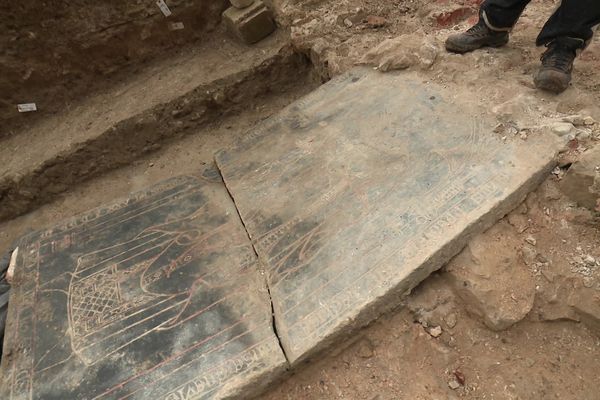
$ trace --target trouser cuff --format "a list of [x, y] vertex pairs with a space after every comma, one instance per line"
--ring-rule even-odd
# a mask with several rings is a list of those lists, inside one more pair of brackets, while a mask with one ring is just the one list
[[505, 28], [496, 26], [491, 23], [486, 12], [482, 10], [480, 17], [484, 22], [489, 29], [493, 31], [500, 32], [509, 32], [511, 31], [513, 27], [509, 27]]
[[566, 46], [574, 50], [582, 50], [586, 48], [590, 41], [585, 40], [580, 38], [564, 36], [559, 37], [543, 39], [544, 40], [538, 40], [536, 44], [539, 46], [544, 46], [550, 44], [548, 43], [557, 42], [564, 46]]

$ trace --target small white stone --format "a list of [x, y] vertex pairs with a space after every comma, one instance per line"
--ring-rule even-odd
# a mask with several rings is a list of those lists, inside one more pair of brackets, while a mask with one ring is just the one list
[[37, 111], [37, 107], [36, 103], [26, 103], [22, 104], [17, 104], [18, 112], [23, 113]]
[[553, 132], [559, 136], [565, 136], [570, 134], [574, 128], [574, 126], [572, 123], [564, 122], [558, 122], [551, 125], [550, 126]]
[[585, 130], [579, 130], [577, 134], [577, 138], [582, 140], [586, 140], [590, 138], [591, 137], [591, 133], [589, 131]]
[[532, 236], [529, 236], [525, 238], [525, 241], [530, 244], [530, 245], [535, 246], [537, 243], [536, 239]]
[[595, 266], [596, 264], [596, 260], [593, 256], [589, 255], [586, 255], [584, 258], [585, 265], [586, 264], [590, 266]]
[[572, 124], [576, 126], [580, 126], [585, 124], [584, 119], [581, 115], [571, 115], [569, 116], [563, 117], [562, 120], [563, 122], [567, 122]]
[[428, 331], [428, 332], [432, 337], [437, 338], [442, 335], [442, 328], [439, 326], [435, 326], [437, 327], [430, 328]]
[[445, 317], [445, 320], [448, 327], [449, 328], [451, 329], [455, 327], [457, 323], [457, 318], [456, 314], [452, 313]]
[[597, 122], [590, 116], [588, 116], [583, 119], [585, 125], [588, 126], [594, 125]]
[[520, 138], [523, 140], [527, 140], [528, 136], [527, 132], [525, 131], [521, 131], [520, 134]]
[[453, 390], [457, 390], [461, 386], [459, 382], [455, 379], [448, 381], [448, 386]]

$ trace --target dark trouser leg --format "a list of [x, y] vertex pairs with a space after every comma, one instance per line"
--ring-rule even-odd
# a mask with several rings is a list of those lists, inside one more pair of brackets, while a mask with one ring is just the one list
[[579, 48], [583, 48], [593, 35], [593, 27], [600, 24], [600, 0], [563, 0], [561, 5], [546, 23], [537, 39], [537, 45], [544, 45], [558, 38], [571, 38], [575, 39], [581, 43]]
[[[531, 0], [485, 0], [481, 7], [481, 15], [490, 29], [497, 30], [502, 30], [509, 31], [515, 24], [525, 8], [529, 4]], [[588, 0], [591, 1], [600, 1], [600, 0]]]

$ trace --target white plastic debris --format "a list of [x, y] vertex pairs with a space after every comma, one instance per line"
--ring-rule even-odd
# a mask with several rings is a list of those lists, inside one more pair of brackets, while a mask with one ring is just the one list
[[17, 107], [19, 112], [21, 113], [37, 111], [37, 108], [36, 103], [25, 103], [21, 104], [18, 104]]
[[166, 18], [173, 14], [172, 13], [168, 6], [165, 2], [164, 0], [158, 0], [156, 3]]
[[169, 25], [171, 31], [182, 30], [185, 28], [183, 22], [173, 22], [175, 23], [171, 23], [170, 26]]
[[18, 246], [12, 253], [8, 269], [6, 273], [6, 279], [9, 284], [12, 284], [14, 280], [15, 266], [16, 268], [17, 259], [19, 250]]

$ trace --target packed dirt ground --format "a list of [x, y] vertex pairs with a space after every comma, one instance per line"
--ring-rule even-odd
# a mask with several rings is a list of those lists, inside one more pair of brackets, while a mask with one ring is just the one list
[[573, 123], [565, 116], [576, 115], [600, 121], [600, 39], [595, 39], [577, 61], [572, 87], [558, 97], [535, 90], [531, 76], [537, 67], [542, 50], [534, 47], [535, 36], [558, 2], [551, 0], [532, 2], [515, 29], [507, 48], [488, 49], [465, 55], [447, 54], [442, 43], [449, 34], [466, 28], [476, 19], [477, 0], [447, 1], [404, 0], [274, 1], [283, 30], [288, 29], [294, 49], [311, 59], [314, 69], [312, 78], [304, 73], [277, 90], [255, 98], [251, 107], [207, 125], [195, 128], [195, 132], [146, 154], [125, 166], [68, 189], [52, 202], [32, 212], [0, 225], [0, 248], [5, 249], [25, 231], [40, 228], [152, 184], [161, 179], [195, 170], [197, 163], [211, 163], [213, 152], [242, 136], [252, 126], [330, 78], [362, 63], [381, 70], [412, 68], [432, 81], [453, 89], [457, 96], [483, 105], [499, 120], [495, 133], [507, 141], [523, 141], [542, 130], [551, 130], [565, 138], [565, 150], [561, 156], [560, 167], [516, 210], [483, 235], [474, 239], [467, 249], [442, 270], [422, 283], [405, 301], [405, 306], [387, 315], [320, 358], [298, 367], [260, 398], [267, 400], [294, 399], [352, 399], [381, 400], [404, 399], [440, 400], [453, 399], [600, 399], [600, 266], [600, 221], [596, 212], [578, 207], [562, 188], [570, 165], [594, 149], [600, 139], [599, 123]]

